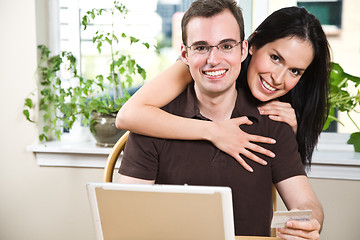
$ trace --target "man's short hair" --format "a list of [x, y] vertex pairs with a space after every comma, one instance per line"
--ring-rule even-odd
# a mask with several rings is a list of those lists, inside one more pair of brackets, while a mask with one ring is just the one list
[[233, 15], [238, 23], [240, 32], [240, 41], [244, 40], [244, 24], [242, 12], [241, 8], [238, 6], [236, 1], [232, 0], [195, 0], [190, 6], [188, 10], [185, 13], [182, 19], [181, 25], [182, 33], [182, 40], [184, 44], [187, 44], [187, 33], [186, 28], [190, 20], [195, 17], [204, 17], [208, 18], [217, 15], [225, 10], [229, 10]]

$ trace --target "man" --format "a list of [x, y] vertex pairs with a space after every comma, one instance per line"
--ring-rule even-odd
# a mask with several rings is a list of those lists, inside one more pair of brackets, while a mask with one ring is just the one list
[[181, 56], [184, 62], [188, 65], [194, 81], [184, 92], [164, 108], [168, 112], [184, 117], [200, 119], [206, 121], [218, 121], [243, 116], [248, 116], [254, 124], [247, 126], [241, 126], [243, 130], [251, 134], [264, 135], [277, 140], [277, 144], [266, 147], [276, 154], [275, 158], [265, 157], [268, 163], [265, 167], [250, 161], [249, 163], [254, 170], [252, 174], [241, 166], [230, 156], [219, 150], [208, 141], [190, 141], [159, 139], [130, 133], [120, 169], [120, 182], [133, 183], [183, 184], [200, 185], [227, 186], [232, 187], [235, 228], [236, 235], [258, 235], [268, 236], [270, 232], [270, 225], [272, 214], [272, 184], [275, 184], [285, 203], [289, 209], [312, 209], [314, 218], [308, 222], [289, 222], [288, 227], [280, 231], [287, 234], [281, 236], [286, 239], [292, 235], [317, 240], [319, 231], [323, 218], [322, 208], [315, 196], [307, 179], [297, 149], [297, 142], [290, 126], [283, 123], [272, 121], [268, 117], [260, 115], [257, 109], [257, 103], [249, 93], [242, 89], [236, 89], [236, 81], [241, 68], [241, 63], [246, 57], [248, 53], [247, 42], [244, 38], [243, 20], [241, 11], [232, 0], [207, 0], [194, 2], [184, 16], [182, 21], [183, 39], [184, 44], [181, 49]]

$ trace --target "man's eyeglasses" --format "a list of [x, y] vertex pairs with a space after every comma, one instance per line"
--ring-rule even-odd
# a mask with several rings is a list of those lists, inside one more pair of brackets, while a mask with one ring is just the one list
[[209, 53], [211, 48], [215, 47], [222, 53], [226, 54], [231, 53], [236, 46], [242, 43], [240, 40], [240, 42], [232, 41], [226, 41], [213, 46], [206, 44], [194, 44], [190, 46], [187, 46], [184, 44], [186, 48], [188, 48], [196, 54], [205, 54]]

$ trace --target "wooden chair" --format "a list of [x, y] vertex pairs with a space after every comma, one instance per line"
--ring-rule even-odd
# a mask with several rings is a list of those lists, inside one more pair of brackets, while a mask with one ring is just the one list
[[[122, 151], [123, 151], [130, 132], [128, 130], [117, 142], [112, 149], [108, 157], [105, 165], [103, 178], [103, 182], [112, 182], [113, 178], [113, 172], [115, 168], [116, 163]], [[275, 187], [273, 187], [273, 197], [272, 195], [273, 201], [273, 208], [275, 212], [276, 210], [276, 197], [277, 193]], [[269, 239], [278, 239], [272, 237], [268, 238], [254, 237], [244, 237], [236, 237], [236, 240], [239, 239]], [[275, 229], [272, 229], [271, 236], [276, 236], [276, 234]]]
[[[274, 213], [277, 209], [277, 191], [275, 186], [273, 185], [272, 191], [272, 195], [273, 209]], [[276, 229], [271, 229], [271, 235], [272, 237], [276, 237]]]
[[124, 150], [125, 144], [128, 138], [128, 136], [130, 132], [128, 131], [126, 131], [122, 136], [116, 143], [109, 154], [105, 165], [103, 178], [103, 182], [112, 182], [113, 178], [113, 172], [115, 168], [116, 163], [122, 151]]

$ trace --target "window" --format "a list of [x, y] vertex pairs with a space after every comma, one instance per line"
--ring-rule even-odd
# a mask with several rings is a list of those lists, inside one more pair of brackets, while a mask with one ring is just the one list
[[301, 7], [305, 7], [306, 9], [317, 17], [323, 26], [325, 31], [328, 35], [335, 34], [339, 31], [336, 31], [341, 28], [342, 8], [342, 0], [332, 0], [328, 1], [324, 0], [304, 0], [302, 1], [297, 1], [297, 5]]
[[[186, 10], [193, 0], [121, 0], [128, 8], [129, 12], [122, 26], [125, 32], [159, 47], [162, 55], [146, 52], [136, 52], [132, 54], [140, 65], [147, 70], [147, 79], [151, 79], [167, 66], [174, 62], [179, 53], [180, 34], [177, 35], [177, 43], [172, 39], [174, 35], [173, 29], [174, 25], [172, 16], [176, 12]], [[78, 68], [83, 76], [91, 77], [107, 70], [102, 68], [109, 57], [105, 51], [100, 57], [97, 53], [96, 47], [92, 42], [92, 30], [83, 31], [80, 21], [85, 12], [93, 8], [107, 8], [112, 6], [114, 0], [51, 0], [47, 1], [54, 4], [49, 16], [54, 19], [50, 29], [56, 29], [52, 35], [54, 40], [49, 44], [58, 46], [55, 51], [72, 51], [80, 63]], [[344, 1], [340, 0], [301, 0], [288, 2], [304, 7], [318, 17], [323, 25], [326, 33], [330, 35], [329, 41], [331, 45], [335, 62], [339, 62], [345, 71], [353, 75], [359, 76], [358, 69], [356, 63], [359, 56], [359, 47], [357, 39], [359, 35], [356, 19], [358, 12], [356, 8], [350, 8], [357, 0]], [[269, 8], [278, 9], [291, 3], [268, 0], [255, 1], [249, 0], [238, 0], [239, 5], [243, 8], [246, 36], [250, 35], [252, 27], [252, 17], [257, 15], [263, 16]], [[100, 26], [104, 28], [109, 27], [110, 19], [103, 19], [95, 23], [96, 28]], [[338, 127], [334, 126], [333, 131], [350, 132], [354, 130], [345, 130], [340, 124]], [[342, 116], [339, 112], [339, 118], [347, 118], [347, 116]], [[342, 39], [339, 34], [341, 27]], [[352, 126], [350, 121], [346, 126]], [[346, 13], [341, 12], [346, 9]]]
[[[124, 19], [119, 18], [114, 21], [119, 32], [118, 36], [123, 32], [129, 36], [133, 36], [153, 46], [163, 46], [162, 51], [162, 56], [157, 55], [153, 48], [151, 52], [144, 49], [132, 47], [131, 53], [127, 47], [119, 50], [131, 54], [142, 67], [148, 70], [148, 78], [151, 78], [152, 72], [156, 73], [161, 71], [160, 67], [174, 61], [177, 57], [168, 49], [172, 46], [158, 44], [158, 42], [171, 40], [171, 20], [168, 16], [173, 12], [178, 11], [179, 1], [137, 0], [123, 0], [119, 3], [124, 3], [129, 12]], [[101, 73], [102, 74], [109, 69], [103, 69], [103, 67], [110, 57], [105, 48], [99, 56], [95, 43], [93, 45], [92, 38], [96, 30], [101, 29], [105, 31], [111, 28], [112, 20], [110, 16], [102, 16], [95, 19], [85, 31], [81, 23], [82, 17], [90, 10], [94, 8], [109, 8], [113, 6], [114, 0], [105, 0], [101, 1], [91, 0], [58, 0], [57, 10], [59, 13], [58, 21], [53, 21], [60, 26], [59, 31], [58, 46], [58, 51], [69, 51], [73, 52], [79, 61], [79, 68], [82, 75], [86, 77], [92, 78]]]

